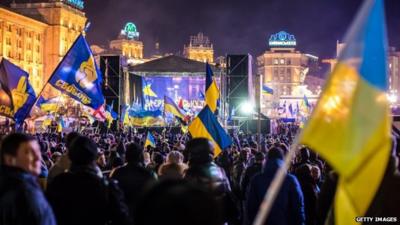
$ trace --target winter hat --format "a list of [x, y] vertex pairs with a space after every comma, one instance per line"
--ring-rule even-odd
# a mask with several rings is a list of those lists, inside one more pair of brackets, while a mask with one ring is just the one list
[[79, 165], [87, 165], [91, 163], [96, 160], [98, 155], [98, 151], [96, 143], [87, 137], [83, 136], [77, 136], [72, 142], [69, 150], [68, 155], [72, 163], [72, 164]]

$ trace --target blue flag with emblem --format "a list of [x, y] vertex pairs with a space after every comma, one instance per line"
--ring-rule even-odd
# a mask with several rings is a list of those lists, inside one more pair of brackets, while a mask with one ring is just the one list
[[49, 83], [55, 88], [81, 103], [94, 109], [99, 109], [104, 103], [104, 97], [102, 93], [101, 86], [102, 80], [101, 73], [98, 69], [92, 53], [84, 37], [80, 35], [62, 60], [54, 72], [49, 81]]
[[34, 90], [29, 82], [29, 74], [23, 70], [6, 59], [3, 58], [0, 67], [0, 86], [1, 84], [0, 93], [0, 115], [11, 118], [15, 120], [16, 124], [22, 124], [36, 100], [36, 95]]

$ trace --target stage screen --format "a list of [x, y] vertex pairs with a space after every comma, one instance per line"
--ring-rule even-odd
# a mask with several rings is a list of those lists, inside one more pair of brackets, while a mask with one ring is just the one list
[[143, 100], [145, 109], [157, 109], [163, 107], [163, 103], [164, 95], [169, 97], [174, 100], [177, 104], [182, 98], [184, 108], [190, 112], [195, 113], [199, 111], [203, 108], [204, 104], [205, 77], [201, 76], [194, 77], [177, 77], [155, 76], [149, 77], [143, 77], [142, 81], [143, 89]]

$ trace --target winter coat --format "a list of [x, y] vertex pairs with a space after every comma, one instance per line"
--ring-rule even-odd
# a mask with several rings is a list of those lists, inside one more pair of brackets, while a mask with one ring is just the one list
[[111, 180], [109, 181], [99, 176], [99, 171], [94, 168], [86, 167], [77, 167], [71, 166], [70, 171], [55, 177], [53, 181], [49, 185], [47, 191], [47, 196], [56, 216], [58, 225], [80, 225], [85, 224], [96, 225], [115, 224], [122, 225], [131, 224], [131, 219], [129, 215], [129, 211], [124, 201], [122, 192], [120, 191], [116, 182]]
[[56, 221], [52, 210], [44, 196], [40, 187], [37, 182], [37, 177], [20, 169], [12, 167], [2, 166], [0, 169], [0, 224], [5, 225], [56, 225]]
[[[300, 185], [296, 177], [290, 174], [287, 174], [281, 188], [272, 207], [268, 217], [265, 223], [267, 225], [304, 225], [305, 221], [304, 200]], [[246, 208], [247, 216], [247, 220], [252, 224], [257, 214], [260, 205], [263, 200], [264, 196], [272, 181], [277, 171], [282, 165], [284, 161], [277, 159], [269, 159], [266, 164], [263, 172], [255, 176], [251, 181], [247, 193]]]
[[129, 208], [131, 216], [135, 217], [134, 216], [134, 211], [135, 213], [137, 203], [142, 194], [145, 189], [145, 187], [151, 184], [156, 181], [156, 177], [153, 172], [145, 168], [140, 164], [134, 164], [128, 163], [128, 164], [117, 169], [112, 174], [111, 178], [117, 181], [120, 187], [124, 194], [126, 202]]

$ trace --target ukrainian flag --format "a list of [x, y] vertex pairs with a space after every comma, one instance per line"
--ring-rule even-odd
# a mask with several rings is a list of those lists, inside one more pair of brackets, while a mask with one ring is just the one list
[[382, 180], [390, 154], [390, 136], [391, 120], [389, 103], [386, 94], [388, 90], [387, 45], [383, 0], [367, 0], [362, 7], [345, 40], [346, 46], [338, 60], [338, 62], [331, 75], [316, 107], [308, 123], [300, 135], [300, 142], [311, 147], [330, 163], [339, 174], [339, 179], [334, 204], [334, 219], [338, 225], [358, 224], [354, 217], [365, 215], [375, 195]]
[[147, 146], [151, 146], [151, 147], [155, 148], [156, 146], [155, 138], [153, 136], [149, 131], [147, 134], [146, 140], [144, 146], [145, 149]]
[[215, 116], [208, 106], [205, 106], [202, 110], [192, 122], [189, 126], [189, 131], [193, 138], [202, 137], [208, 139], [214, 143], [215, 150], [214, 155], [216, 156], [220, 154], [222, 150], [228, 147], [232, 144], [231, 138], [227, 134], [220, 124]]
[[206, 77], [205, 96], [205, 100], [206, 104], [207, 104], [212, 112], [215, 112], [217, 108], [217, 104], [219, 97], [220, 97], [218, 88], [216, 82], [213, 78], [213, 72], [209, 64], [207, 62], [206, 67]]
[[165, 125], [163, 120], [161, 116], [162, 114], [163, 113], [159, 110], [155, 110], [157, 111], [131, 111], [129, 112], [129, 116], [130, 124], [134, 126], [142, 126], [146, 127], [153, 126], [161, 126]]
[[184, 120], [185, 116], [184, 115], [176, 105], [172, 99], [166, 96], [164, 96], [164, 112], [168, 112], [181, 119]]
[[273, 89], [265, 85], [263, 85], [262, 89], [262, 93], [265, 94], [269, 95], [273, 95], [274, 93]]

